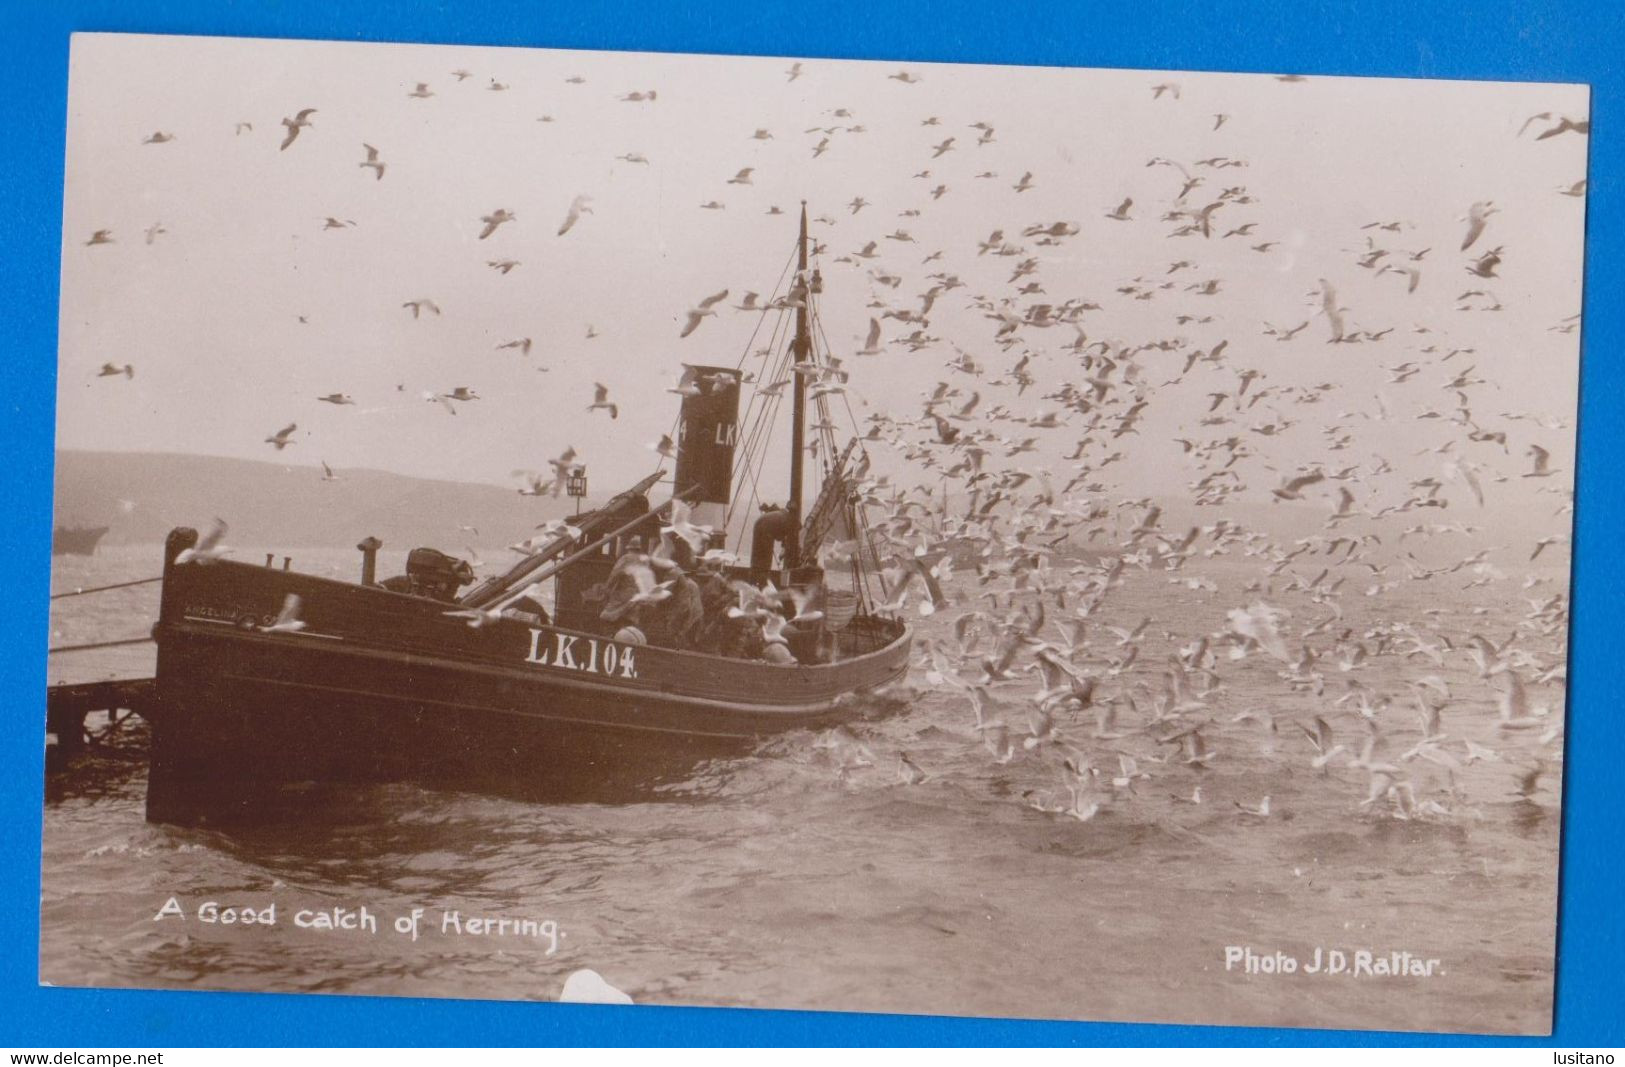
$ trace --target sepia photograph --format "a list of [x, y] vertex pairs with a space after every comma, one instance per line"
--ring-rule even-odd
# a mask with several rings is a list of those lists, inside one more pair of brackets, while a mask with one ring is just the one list
[[359, 995], [1517, 1035], [1553, 1032], [1590, 103], [1586, 85], [77, 33], [70, 50], [62, 236], [38, 975], [46, 986]]

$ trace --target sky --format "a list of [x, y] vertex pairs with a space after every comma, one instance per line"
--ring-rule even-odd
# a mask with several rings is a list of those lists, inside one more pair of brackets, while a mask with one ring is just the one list
[[[1361, 495], [1395, 500], [1454, 454], [1493, 480], [1492, 505], [1515, 510], [1532, 500], [1524, 449], [1538, 443], [1571, 485], [1580, 333], [1562, 326], [1580, 311], [1585, 196], [1563, 195], [1586, 176], [1586, 136], [1538, 134], [1589, 114], [1584, 86], [1037, 68], [83, 34], [73, 38], [65, 190], [58, 404], [58, 448], [202, 453], [512, 485], [572, 446], [605, 492], [655, 469], [650, 444], [672, 429], [682, 362], [764, 368], [751, 351], [762, 317], [731, 308], [747, 290], [770, 294], [793, 248], [797, 202], [807, 200], [825, 284], [820, 315], [862, 432], [873, 415], [915, 421], [937, 382], [980, 399], [975, 417], [1005, 441], [1035, 437], [1034, 450], [988, 461], [1063, 479], [1088, 420], [1052, 394], [1087, 375], [1071, 345], [1081, 332], [1141, 371], [1113, 392], [1152, 400], [1132, 436], [1096, 435], [1091, 482], [1131, 495], [1185, 492], [1199, 470], [1182, 443], [1238, 434], [1249, 442], [1247, 498], [1265, 503], [1280, 476], [1321, 465], [1389, 461], [1395, 476]], [[883, 318], [883, 356], [858, 357], [872, 316], [920, 304], [938, 271], [964, 283], [937, 295], [921, 349], [895, 343], [915, 327]], [[934, 437], [927, 421], [891, 424], [875, 465], [902, 480], [936, 481], [939, 471], [904, 444]], [[1019, 327], [1001, 343], [991, 310], [1071, 301], [1093, 305], [1072, 325]], [[1462, 443], [1451, 379], [1467, 369], [1473, 422], [1508, 443]], [[1235, 186], [1208, 235], [1175, 236], [1179, 217]], [[691, 305], [726, 288], [731, 296], [688, 337], [679, 336]], [[1320, 307], [1329, 284], [1349, 332], [1378, 336], [1338, 344]], [[1242, 371], [1278, 391], [1245, 409], [1236, 397]], [[1496, 208], [1471, 250], [1460, 249], [1475, 203]], [[1186, 354], [1223, 343], [1225, 360], [1181, 374]], [[1046, 245], [1022, 231], [1061, 222], [1077, 232]], [[463, 386], [482, 399], [447, 407], [423, 399]], [[1058, 412], [1058, 428], [1032, 430], [1006, 417]], [[283, 117], [316, 110], [285, 151]], [[516, 217], [481, 240], [482, 218], [501, 207]], [[995, 229], [1020, 255], [978, 252]], [[1488, 280], [1468, 271], [1490, 249], [1501, 259]], [[1034, 383], [1023, 391], [1007, 373], [1024, 355]], [[591, 207], [564, 235], [557, 232], [578, 196]], [[604, 383], [619, 417], [587, 407]], [[299, 427], [280, 453], [264, 439], [290, 423]], [[965, 353], [983, 370], [979, 378], [947, 366]], [[1421, 270], [1414, 293], [1404, 273], [1377, 271], [1389, 263]], [[362, 166], [366, 144], [377, 148], [384, 175]], [[1400, 383], [1387, 368], [1409, 361], [1421, 369]], [[133, 376], [98, 377], [103, 363], [133, 367]], [[425, 298], [441, 310], [416, 316], [403, 304]], [[1202, 425], [1215, 393], [1225, 422]], [[1341, 431], [1355, 439], [1335, 456], [1326, 447]], [[354, 397], [353, 407], [318, 402], [335, 391]], [[530, 355], [497, 345], [528, 336]], [[1202, 180], [1182, 204], [1183, 173]], [[852, 256], [874, 240], [878, 258]]]

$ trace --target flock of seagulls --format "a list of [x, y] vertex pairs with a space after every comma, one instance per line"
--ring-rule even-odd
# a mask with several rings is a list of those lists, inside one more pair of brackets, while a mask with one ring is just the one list
[[[1032, 807], [1089, 822], [1163, 782], [1184, 802], [1203, 804], [1202, 777], [1229, 760], [1236, 735], [1250, 730], [1257, 751], [1349, 792], [1351, 810], [1405, 820], [1467, 816], [1466, 767], [1504, 763], [1519, 803], [1540, 803], [1542, 777], [1561, 760], [1561, 705], [1568, 604], [1561, 580], [1546, 571], [1509, 574], [1496, 549], [1532, 565], [1563, 543], [1572, 498], [1545, 437], [1567, 423], [1514, 408], [1443, 321], [1380, 321], [1348, 299], [1346, 277], [1366, 272], [1403, 302], [1449, 290], [1447, 317], [1504, 311], [1489, 285], [1520, 269], [1518, 251], [1498, 228], [1502, 207], [1487, 198], [1461, 207], [1459, 247], [1418, 247], [1416, 220], [1378, 217], [1348, 233], [1343, 273], [1304, 280], [1300, 311], [1273, 324], [1233, 321], [1222, 312], [1231, 282], [1210, 266], [1216, 249], [1270, 259], [1291, 239], [1245, 182], [1251, 164], [1225, 142], [1250, 118], [1232, 110], [1200, 113], [1212, 149], [1133, 163], [1118, 194], [1057, 217], [1031, 218], [1047, 179], [1041, 167], [1008, 166], [994, 122], [920, 113], [920, 147], [894, 153], [916, 192], [885, 206], [862, 194], [814, 221], [819, 266], [871, 294], [866, 333], [775, 371], [770, 347], [744, 379], [769, 399], [803, 378], [821, 429], [849, 398], [849, 361], [906, 361], [924, 389], [916, 412], [872, 409], [862, 426], [865, 474], [857, 487], [891, 559], [878, 608], [932, 618], [915, 676], [964, 701], [964, 734], [996, 764], [1033, 766]], [[1138, 234], [1168, 247], [1167, 267], [1122, 277], [1112, 292], [1069, 292], [1061, 264], [1098, 230]], [[1113, 498], [1115, 484], [1130, 482], [1152, 419], [1172, 420], [1188, 478], [1179, 511], [1219, 516], [1174, 527], [1163, 500]], [[730, 284], [673, 311], [678, 345], [720, 315], [769, 317], [797, 311], [795, 295], [767, 298]], [[930, 242], [920, 221], [980, 181], [1003, 196], [992, 232]], [[916, 752], [881, 760], [856, 733], [842, 728], [819, 740], [843, 777], [890, 761], [901, 784], [924, 785], [937, 776]], [[1552, 495], [1551, 531], [1527, 545], [1493, 545], [1491, 510], [1516, 492]], [[1334, 374], [1307, 385], [1277, 371], [1277, 354], [1328, 352], [1386, 373], [1382, 388], [1357, 394]], [[1210, 629], [1188, 629], [1203, 613], [1118, 627], [1114, 606], [1149, 587], [1167, 588], [1221, 620]], [[853, 108], [830, 108], [804, 133], [809, 166], [868, 130]], [[1533, 152], [1587, 136], [1590, 122], [1550, 111], [1532, 114], [1514, 136]], [[1248, 502], [1296, 517], [1319, 508], [1318, 529], [1294, 538], [1228, 510]], [[476, 239], [500, 251], [506, 230], [530, 224], [502, 206], [465, 216]], [[766, 185], [762, 163], [718, 168], [715, 189], [733, 203]], [[575, 194], [553, 237], [591, 240], [594, 197]], [[1385, 447], [1383, 425], [1402, 420], [1428, 430], [1433, 443], [1414, 456]], [[558, 496], [575, 448], [550, 461], [551, 475], [522, 472], [521, 494]], [[1197, 91], [1168, 80], [1146, 87], [1155, 108], [1202, 107]], [[283, 119], [282, 153], [321, 133], [308, 106]], [[949, 304], [986, 323], [986, 337], [932, 332]], [[1284, 689], [1291, 714], [1236, 701], [1261, 679]], [[462, 385], [420, 394], [452, 416], [481, 396]], [[1236, 802], [1236, 818], [1262, 822], [1280, 817], [1279, 797]], [[1161, 325], [1128, 339], [1113, 312], [1150, 310]], [[624, 407], [597, 381], [585, 411], [618, 420]], [[380, 149], [365, 143], [357, 166], [379, 184], [391, 173]], [[647, 88], [614, 93], [628, 107], [659, 109], [670, 94]], [[1529, 607], [1492, 641], [1503, 620], [1476, 589]], [[419, 295], [400, 304], [416, 321], [443, 314], [435, 299]], [[298, 419], [263, 438], [277, 454], [298, 442]], [[416, 82], [399, 107], [432, 107], [432, 80]], [[901, 69], [884, 77], [907, 95], [932, 76]], [[740, 141], [781, 141], [791, 134], [752, 123]], [[496, 250], [482, 262], [504, 277], [522, 264]], [[533, 351], [529, 335], [494, 345], [523, 358]], [[630, 144], [612, 162], [640, 168], [650, 160]], [[339, 389], [312, 399], [343, 409], [356, 401]], [[98, 376], [131, 380], [134, 367], [105, 363]], [[824, 563], [835, 567], [855, 546], [826, 545]], [[1230, 562], [1246, 564], [1242, 582], [1215, 579]], [[676, 449], [665, 434], [647, 447], [665, 461]], [[159, 131], [141, 141], [159, 151], [177, 135]], [[783, 70], [788, 83], [812, 73], [801, 61]], [[113, 230], [97, 229], [84, 244], [112, 244]], [[1046, 458], [1054, 441], [1069, 442], [1059, 465]], [[355, 222], [329, 215], [322, 229], [345, 230]], [[1553, 192], [1582, 197], [1583, 180]], [[1279, 75], [1282, 93], [1305, 78]], [[1572, 334], [1577, 316], [1550, 327]], [[714, 197], [694, 210], [726, 210]], [[513, 88], [490, 77], [486, 92]]]

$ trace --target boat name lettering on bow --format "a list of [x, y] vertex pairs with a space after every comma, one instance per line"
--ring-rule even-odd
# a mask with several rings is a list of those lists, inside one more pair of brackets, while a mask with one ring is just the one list
[[563, 669], [630, 678], [638, 678], [635, 657], [635, 646], [621, 644], [611, 641], [547, 631], [530, 627], [531, 640], [526, 662]]

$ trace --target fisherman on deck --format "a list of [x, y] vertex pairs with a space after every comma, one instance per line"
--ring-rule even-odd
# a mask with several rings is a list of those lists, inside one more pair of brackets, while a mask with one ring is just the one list
[[431, 548], [421, 547], [410, 550], [408, 555], [405, 574], [386, 579], [379, 583], [380, 587], [392, 591], [448, 602], [456, 601], [459, 589], [474, 580], [473, 568], [466, 562]]
[[681, 569], [674, 569], [670, 597], [658, 606], [663, 643], [674, 648], [689, 650], [697, 648], [705, 613], [702, 589], [697, 581]]
[[649, 555], [645, 552], [642, 537], [634, 535], [626, 540], [623, 550], [606, 578], [597, 591], [602, 599], [603, 605], [599, 616], [603, 621], [641, 629], [642, 610], [647, 602], [640, 598], [646, 584], [652, 584], [653, 571]]
[[694, 634], [694, 650], [720, 655], [731, 621], [727, 614], [728, 609], [736, 604], [738, 597], [718, 566], [703, 562], [696, 582], [701, 597], [701, 618]]

